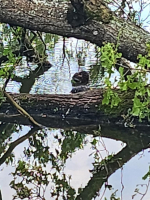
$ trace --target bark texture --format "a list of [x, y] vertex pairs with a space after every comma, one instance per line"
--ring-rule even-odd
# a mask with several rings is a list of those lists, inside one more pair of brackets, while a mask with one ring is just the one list
[[9, 0], [0, 0], [0, 22], [7, 23], [14, 25], [20, 26], [28, 29], [35, 30], [52, 33], [60, 35], [67, 37], [75, 37], [80, 39], [84, 39], [93, 43], [97, 44], [98, 46], [102, 46], [103, 42], [111, 42], [116, 44], [118, 39], [117, 39], [120, 34], [119, 43], [119, 52], [121, 52], [125, 58], [133, 62], [137, 62], [137, 55], [139, 54], [146, 55], [146, 44], [150, 39], [150, 34], [139, 27], [131, 23], [125, 21], [116, 17], [107, 24], [94, 20], [90, 20], [87, 24], [79, 27], [73, 28], [68, 24], [67, 17], [67, 13], [70, 3], [66, 2], [49, 1], [45, 4], [36, 4], [31, 1], [27, 0], [13, 0], [15, 1]]
[[[24, 109], [39, 123], [43, 125], [58, 128], [62, 126], [66, 127], [70, 127], [89, 124], [102, 124], [113, 125], [111, 124], [123, 125], [131, 127], [132, 125], [143, 126], [150, 124], [147, 120], [143, 120], [141, 124], [138, 119], [125, 118], [122, 116], [126, 116], [127, 110], [132, 107], [133, 101], [132, 102], [133, 93], [127, 92], [120, 93], [119, 95], [123, 97], [121, 103], [116, 107], [110, 109], [110, 106], [102, 105], [103, 94], [103, 90], [99, 89], [95, 89], [90, 91], [75, 94], [65, 95], [61, 95], [56, 94], [52, 95], [44, 95], [34, 94], [36, 95], [28, 94], [11, 94], [14, 100]], [[28, 124], [28, 120], [22, 119], [19, 114], [17, 110], [7, 101], [2, 104], [0, 108], [0, 121], [6, 121], [13, 120], [10, 122], [19, 122], [24, 124]], [[51, 119], [55, 119], [55, 124], [53, 121], [51, 124]]]

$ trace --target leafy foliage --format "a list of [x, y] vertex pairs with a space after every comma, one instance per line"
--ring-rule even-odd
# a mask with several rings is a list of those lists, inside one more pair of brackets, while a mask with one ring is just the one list
[[[49, 181], [48, 182], [48, 177], [49, 173], [46, 172], [48, 171], [43, 170], [41, 166], [32, 165], [32, 166], [28, 164], [23, 161], [19, 160], [15, 172], [11, 174], [15, 177], [17, 176], [21, 178], [21, 181], [18, 183], [16, 183], [15, 178], [10, 184], [11, 187], [16, 190], [17, 195], [14, 196], [14, 199], [17, 199], [18, 196], [21, 199], [29, 198], [28, 199], [32, 198], [32, 195], [35, 194], [42, 199], [45, 191], [44, 192], [44, 188], [42, 191], [42, 188], [48, 185]], [[30, 183], [34, 183], [34, 188], [30, 189], [25, 185], [32, 184]]]
[[[70, 200], [75, 199], [76, 193], [75, 189], [71, 187], [70, 181], [72, 176], [67, 177], [64, 171], [64, 167], [68, 158], [70, 158], [77, 149], [82, 149], [85, 143], [85, 135], [72, 131], [61, 131], [62, 137], [55, 135], [55, 139], [61, 147], [53, 151], [51, 147], [48, 143], [48, 137], [45, 132], [39, 131], [37, 135], [32, 135], [29, 139], [29, 147], [24, 150], [26, 161], [20, 159], [17, 163], [15, 172], [12, 173], [14, 180], [10, 183], [11, 187], [17, 192], [13, 199], [45, 199], [44, 195], [46, 187], [53, 181], [54, 185], [50, 191], [52, 197], [66, 199]], [[116, 89], [116, 88], [126, 92], [133, 91], [134, 95], [132, 100], [133, 104], [132, 109], [127, 114], [139, 117], [139, 119], [147, 118], [150, 119], [150, 111], [149, 107], [150, 101], [150, 92], [147, 74], [149, 73], [150, 63], [150, 44], [147, 44], [147, 50], [148, 52], [146, 56], [139, 55], [138, 57], [139, 61], [133, 70], [135, 72], [125, 78], [126, 73], [123, 66], [120, 65], [118, 72], [119, 72], [119, 79], [112, 83], [111, 79], [118, 61], [122, 55], [118, 52], [119, 40], [117, 46], [109, 43], [104, 45], [101, 49], [99, 47], [99, 65], [94, 66], [91, 69], [91, 78], [95, 81], [102, 77], [100, 74], [104, 68], [107, 73], [104, 81], [106, 88], [103, 99], [103, 105], [111, 106], [109, 108], [116, 108], [122, 101], [122, 100]], [[58, 38], [48, 34], [37, 33], [18, 27], [11, 27], [8, 25], [3, 25], [3, 34], [0, 35], [0, 57], [7, 57], [7, 61], [3, 63], [0, 69], [0, 78], [7, 79], [9, 76], [13, 78], [13, 72], [16, 66], [20, 64], [24, 52], [29, 52], [25, 56], [32, 58], [34, 57], [34, 61], [37, 63], [43, 62], [46, 58], [46, 44], [49, 43], [49, 48], [53, 47]], [[123, 14], [127, 20], [134, 22], [138, 25], [142, 25], [139, 12], [131, 8], [131, 4], [135, 1], [119, 1], [119, 7], [116, 11], [122, 15], [121, 10], [127, 10]], [[97, 146], [98, 142], [97, 138], [94, 138], [91, 143], [93, 150], [95, 150], [94, 155], [94, 160], [93, 167], [99, 166], [100, 163], [104, 165], [113, 158], [113, 154], [108, 156], [102, 161]], [[8, 149], [8, 142], [11, 140], [10, 132], [16, 131], [14, 127], [10, 127], [10, 131], [6, 132], [5, 129], [1, 132], [1, 143], [0, 152], [1, 154]], [[82, 52], [79, 52], [77, 56], [79, 65], [82, 65], [85, 61], [84, 57], [82, 60]], [[12, 163], [14, 160], [13, 154], [10, 154], [5, 163]], [[111, 196], [111, 200], [120, 200], [116, 196], [115, 192]], [[46, 170], [47, 164], [51, 165], [52, 170]], [[149, 177], [150, 173], [149, 171], [143, 178], [144, 180]], [[0, 90], [0, 99], [4, 101], [3, 94]], [[73, 55], [72, 51], [70, 55], [68, 51], [68, 57]], [[114, 3], [114, 1], [108, 1], [109, 4]], [[82, 192], [81, 187], [78, 193]], [[32, 50], [32, 54], [30, 51], [30, 46]], [[19, 50], [19, 54], [15, 52]], [[8, 137], [8, 141], [4, 140]]]
[[[117, 48], [112, 44], [106, 44], [105, 46], [101, 48], [101, 61], [102, 65], [106, 70], [108, 73], [108, 77], [105, 78], [105, 84], [107, 89], [106, 89], [102, 103], [104, 105], [110, 105], [111, 108], [118, 106], [121, 102], [122, 100], [115, 89], [115, 88], [119, 88], [122, 91], [129, 91], [133, 90], [134, 95], [133, 100], [133, 106], [130, 112], [130, 115], [137, 116], [140, 120], [146, 117], [146, 118], [150, 119], [150, 113], [149, 109], [150, 101], [150, 89], [148, 83], [148, 76], [150, 64], [149, 55], [149, 44], [147, 44], [147, 48], [148, 52], [146, 56], [139, 55], [138, 57], [139, 61], [135, 67], [133, 68], [134, 72], [130, 75], [127, 75], [127, 79], [125, 80], [124, 68], [121, 65], [119, 68], [119, 76], [120, 74], [119, 80], [115, 80], [115, 83], [111, 83], [111, 77], [114, 72], [115, 65], [117, 64], [117, 60], [121, 58], [121, 54], [117, 53]], [[114, 88], [113, 84], [116, 84]]]

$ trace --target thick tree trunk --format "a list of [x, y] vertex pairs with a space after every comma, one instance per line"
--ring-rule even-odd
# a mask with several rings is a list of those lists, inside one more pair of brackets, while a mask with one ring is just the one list
[[[122, 125], [126, 124], [126, 126], [130, 125], [131, 119], [125, 119], [122, 117], [126, 113], [128, 109], [132, 107], [133, 101], [132, 103], [133, 93], [128, 92], [124, 92], [119, 94], [122, 98], [122, 102], [116, 107], [110, 109], [110, 107], [102, 104], [103, 94], [103, 90], [99, 89], [92, 90], [80, 93], [67, 95], [61, 95], [56, 94], [52, 95], [42, 95], [34, 94], [36, 95], [26, 94], [11, 94], [14, 100], [19, 103], [19, 105], [23, 108], [39, 123], [46, 126], [55, 127], [60, 127], [60, 124], [67, 128], [68, 127], [83, 125], [90, 124], [118, 124]], [[0, 108], [0, 120], [5, 121], [11, 118], [12, 122], [16, 121], [24, 124], [28, 124], [27, 120], [21, 118], [17, 110], [6, 101], [2, 105]], [[134, 125], [142, 126], [149, 123], [146, 121], [141, 122], [143, 123], [139, 123], [138, 119], [134, 119]], [[51, 123], [50, 119], [56, 119], [55, 123]]]
[[[11, 94], [14, 100], [28, 112], [34, 114], [51, 115], [56, 116], [54, 117], [60, 116], [63, 118], [67, 117], [78, 118], [94, 120], [98, 117], [103, 116], [106, 108], [106, 106], [102, 106], [103, 93], [103, 89], [94, 89], [89, 91], [73, 94], [68, 95], [62, 94], [52, 94], [48, 95], [30, 94]], [[124, 108], [123, 107], [119, 109], [119, 105], [116, 110], [116, 108], [115, 107], [114, 112], [111, 116], [118, 116], [123, 113]], [[1, 107], [0, 109], [2, 110], [9, 104], [6, 102], [4, 102]], [[10, 113], [14, 113], [14, 110], [10, 110], [8, 109]], [[129, 106], [129, 102], [126, 106], [127, 110]], [[132, 98], [130, 97], [132, 96], [128, 97], [126, 98]]]
[[0, 0], [0, 22], [7, 23], [12, 24], [10, 25], [15, 25], [34, 30], [39, 30], [39, 31], [52, 33], [60, 35], [67, 37], [74, 37], [87, 40], [100, 46], [105, 42], [111, 42], [116, 44], [118, 39], [118, 35], [120, 35], [119, 42], [119, 51], [124, 55], [122, 56], [126, 58], [131, 61], [136, 62], [137, 60], [137, 55], [139, 54], [146, 55], [146, 43], [150, 41], [150, 34], [139, 27], [131, 23], [127, 22], [122, 19], [117, 19], [111, 20], [109, 24], [106, 24], [92, 20], [86, 25], [81, 26], [73, 29], [66, 19], [67, 11], [70, 3], [66, 2], [58, 2], [60, 3], [54, 1], [44, 5], [42, 4], [36, 4], [31, 1], [27, 0], [13, 0], [15, 1], [9, 0]]

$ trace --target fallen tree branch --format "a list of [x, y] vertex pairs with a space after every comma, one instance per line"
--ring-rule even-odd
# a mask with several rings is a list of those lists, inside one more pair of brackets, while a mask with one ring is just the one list
[[[94, 123], [107, 124], [116, 124], [130, 126], [130, 122], [138, 126], [148, 126], [149, 122], [146, 119], [141, 122], [139, 122], [138, 118], [126, 117], [128, 109], [133, 107], [133, 103], [134, 91], [127, 91], [121, 92], [118, 90], [116, 90], [122, 99], [122, 101], [119, 105], [112, 108], [106, 105], [102, 105], [102, 101], [103, 97], [104, 89], [95, 89], [75, 94], [66, 95], [50, 94], [52, 95], [28, 94], [11, 94], [15, 101], [19, 102], [20, 106], [24, 109], [33, 117], [38, 121], [46, 126], [54, 126], [49, 122], [51, 118], [56, 120], [56, 124], [59, 128], [58, 122], [62, 123], [66, 126], [68, 122], [68, 128], [70, 123], [76, 126], [80, 124]], [[5, 115], [1, 114], [1, 118], [5, 117], [8, 121], [9, 115], [14, 115], [13, 120], [19, 120], [20, 117], [16, 115], [18, 113], [12, 108], [8, 102], [4, 102], [0, 108], [0, 113], [7, 113]]]
[[35, 30], [43, 32], [47, 32], [68, 37], [75, 37], [80, 39], [84, 39], [93, 43], [97, 44], [98, 46], [102, 46], [104, 42], [108, 42], [112, 43], [117, 44], [118, 40], [118, 36], [120, 34], [118, 51], [122, 53], [123, 57], [133, 62], [137, 62], [137, 58], [138, 54], [146, 55], [146, 43], [150, 42], [150, 37], [149, 33], [132, 23], [116, 17], [107, 24], [91, 19], [89, 23], [79, 27], [73, 28], [68, 24], [67, 17], [67, 12], [71, 2], [63, 1], [58, 3], [54, 1], [50, 1], [46, 4], [35, 4], [30, 1], [26, 0], [22, 1], [23, 0], [17, 0], [13, 1], [9, 0], [6, 1], [0, 0], [0, 21], [3, 23], [8, 23], [12, 25], [20, 26], [28, 29]]

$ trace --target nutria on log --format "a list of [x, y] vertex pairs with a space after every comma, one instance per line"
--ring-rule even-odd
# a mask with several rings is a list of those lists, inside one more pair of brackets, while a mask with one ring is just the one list
[[86, 86], [89, 82], [89, 73], [85, 71], [80, 71], [82, 72], [78, 72], [73, 75], [71, 82], [72, 82], [72, 86], [74, 86], [71, 91], [71, 93], [75, 93], [85, 91], [90, 89], [88, 88], [90, 87]]

